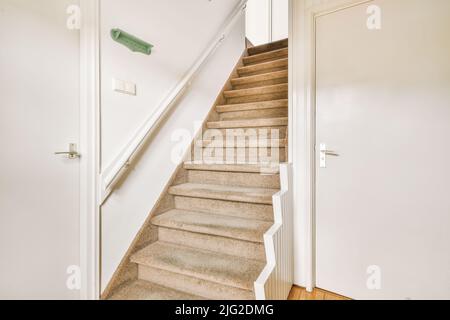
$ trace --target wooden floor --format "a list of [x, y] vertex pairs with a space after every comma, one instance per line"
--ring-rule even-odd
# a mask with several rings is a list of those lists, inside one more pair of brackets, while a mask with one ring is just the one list
[[315, 289], [314, 292], [310, 293], [306, 291], [306, 289], [294, 286], [292, 290], [288, 299], [289, 300], [333, 300], [342, 301], [351, 300], [351, 299], [319, 289]]

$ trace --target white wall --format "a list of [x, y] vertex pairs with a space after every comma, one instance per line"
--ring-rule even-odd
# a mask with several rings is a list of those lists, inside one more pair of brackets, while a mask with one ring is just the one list
[[[102, 114], [104, 127], [102, 131], [104, 162], [108, 163], [124, 144], [128, 142], [127, 138], [140, 126], [143, 118], [149, 116], [158, 103], [177, 82], [205, 49], [238, 1], [209, 2], [205, 1], [135, 1], [113, 4], [102, 13], [103, 39], [102, 69], [103, 88]], [[171, 137], [175, 130], [186, 129], [193, 133], [195, 122], [203, 122], [215, 100], [245, 48], [245, 19], [243, 15], [233, 30], [199, 74], [188, 93], [180, 102], [149, 146], [133, 172], [129, 175], [123, 186], [110, 197], [102, 209], [102, 291], [104, 289], [143, 223], [172, 175], [178, 164], [171, 161], [172, 149], [180, 142], [172, 142]], [[150, 57], [134, 55], [112, 43], [105, 34], [110, 27], [119, 27], [132, 32], [151, 42], [156, 46], [154, 54]], [[110, 80], [112, 76], [134, 81], [138, 83], [138, 97], [122, 96], [110, 91]], [[136, 9], [132, 11], [128, 10], [133, 2]], [[187, 141], [187, 149], [191, 141]]]
[[289, 23], [288, 19], [289, 15], [289, 0], [272, 0], [272, 41], [282, 40], [283, 39], [288, 38], [289, 28]]
[[288, 27], [289, 5], [289, 0], [249, 0], [247, 5], [246, 18], [246, 37], [255, 45], [259, 45], [283, 39], [288, 38]]

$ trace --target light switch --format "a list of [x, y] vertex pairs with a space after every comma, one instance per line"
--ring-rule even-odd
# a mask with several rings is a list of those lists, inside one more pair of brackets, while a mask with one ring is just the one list
[[132, 95], [136, 95], [136, 84], [117, 79], [113, 79], [112, 84], [113, 90], [117, 92]]
[[132, 95], [136, 95], [136, 85], [134, 83], [126, 82], [125, 85], [125, 92], [128, 94]]
[[121, 92], [124, 91], [124, 82], [120, 80], [116, 79], [112, 79], [112, 89], [117, 92]]
[[326, 168], [326, 156], [327, 158], [326, 152], [327, 148], [326, 144], [320, 144], [320, 168]]

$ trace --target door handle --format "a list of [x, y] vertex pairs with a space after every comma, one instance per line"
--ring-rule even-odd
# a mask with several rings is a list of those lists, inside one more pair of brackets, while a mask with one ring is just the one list
[[322, 151], [326, 154], [324, 155], [331, 156], [339, 156], [339, 154], [337, 152], [328, 150], [324, 150], [326, 151]]
[[337, 157], [340, 155], [336, 152], [331, 150], [328, 150], [326, 144], [321, 144], [320, 147], [320, 168], [327, 168], [326, 161], [327, 156], [333, 156]]
[[67, 155], [69, 159], [76, 159], [81, 157], [77, 150], [77, 145], [75, 144], [69, 144], [69, 151], [56, 152], [53, 154], [58, 155]]

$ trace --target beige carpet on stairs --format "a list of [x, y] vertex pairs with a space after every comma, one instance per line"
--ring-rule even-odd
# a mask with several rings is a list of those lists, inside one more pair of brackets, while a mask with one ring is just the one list
[[[115, 288], [108, 298], [115, 300], [196, 300], [200, 299], [241, 300], [255, 299], [254, 284], [266, 264], [263, 236], [273, 224], [272, 196], [280, 190], [279, 166], [262, 169], [265, 160], [260, 152], [252, 161], [243, 161], [238, 154], [249, 157], [256, 148], [251, 141], [244, 139], [244, 144], [239, 146], [223, 146], [223, 154], [227, 155], [227, 149], [235, 149], [235, 156], [218, 161], [217, 154], [212, 150], [210, 160], [207, 156], [204, 163], [187, 161], [181, 169], [184, 182], [179, 180], [168, 189], [167, 195], [172, 206], [152, 215], [150, 222], [152, 227], [157, 229], [158, 239], [134, 252], [127, 261], [137, 269], [136, 277]], [[213, 129], [220, 132], [231, 132], [238, 137], [253, 129], [260, 136], [268, 137], [267, 144], [270, 150], [264, 157], [273, 156], [272, 145], [279, 151], [281, 162], [286, 161], [288, 112], [288, 40], [273, 43], [251, 48], [241, 62], [223, 95], [223, 102], [215, 107], [215, 118], [206, 124], [207, 129]], [[196, 144], [205, 151], [216, 148], [215, 140], [205, 135]]]

